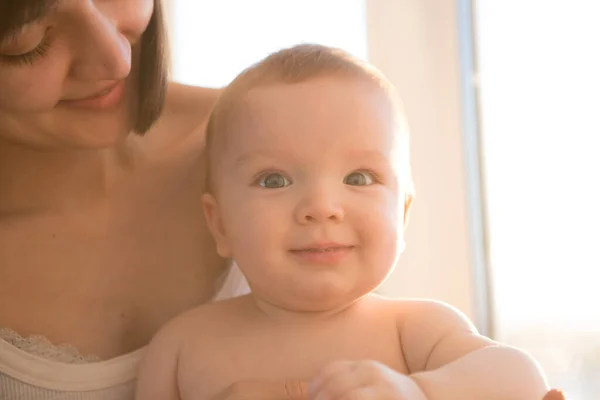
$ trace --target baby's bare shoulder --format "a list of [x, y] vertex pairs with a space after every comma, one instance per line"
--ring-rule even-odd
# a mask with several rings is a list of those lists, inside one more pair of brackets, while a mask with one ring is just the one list
[[[441, 301], [426, 299], [418, 299], [407, 298], [403, 299], [393, 299], [387, 300], [394, 304], [394, 308], [398, 317], [398, 324], [403, 328], [417, 329], [443, 327], [448, 328], [452, 327], [476, 331], [476, 327], [464, 312], [457, 308], [447, 303]], [[432, 327], [432, 322], [435, 322]]]
[[204, 395], [211, 392], [216, 388], [222, 388], [228, 384], [229, 374], [236, 372], [236, 361], [239, 357], [240, 353], [248, 351], [247, 335], [242, 334], [247, 330], [247, 296], [243, 296], [201, 306], [184, 313], [164, 329], [171, 329], [173, 337], [180, 341], [178, 361], [178, 380], [181, 391], [190, 394], [189, 398], [212, 398]]
[[471, 329], [476, 329], [465, 313], [450, 304], [435, 300], [428, 299], [408, 298], [392, 298], [376, 295], [370, 295], [369, 299], [372, 305], [393, 314], [401, 328], [416, 328], [431, 327], [430, 322], [436, 321], [436, 326], [443, 324], [459, 325]]
[[389, 299], [390, 307], [394, 310], [399, 337], [405, 358], [410, 370], [414, 372], [433, 369], [463, 356], [472, 351], [497, 343], [479, 334], [478, 330], [466, 314], [454, 306], [440, 301], [416, 299]]

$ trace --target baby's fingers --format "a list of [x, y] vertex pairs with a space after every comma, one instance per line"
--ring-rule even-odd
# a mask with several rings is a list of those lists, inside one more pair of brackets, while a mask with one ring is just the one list
[[380, 380], [381, 371], [377, 363], [370, 361], [339, 361], [331, 364], [319, 373], [311, 383], [309, 390], [309, 398], [312, 400], [320, 400], [365, 399], [372, 397], [373, 392], [373, 388]]

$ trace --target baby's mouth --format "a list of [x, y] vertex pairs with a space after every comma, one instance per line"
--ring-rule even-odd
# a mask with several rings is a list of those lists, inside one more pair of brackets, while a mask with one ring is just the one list
[[291, 251], [294, 252], [325, 253], [340, 251], [344, 251], [348, 250], [352, 248], [352, 246], [339, 246], [337, 247], [315, 248], [296, 249]]

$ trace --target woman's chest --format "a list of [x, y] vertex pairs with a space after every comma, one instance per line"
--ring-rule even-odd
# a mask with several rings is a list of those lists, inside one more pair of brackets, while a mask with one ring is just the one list
[[51, 213], [28, 217], [10, 217], [0, 221], [0, 324], [24, 334], [44, 334], [54, 343], [68, 342], [84, 351], [106, 357], [132, 350], [145, 344], [160, 325], [182, 311], [209, 299], [214, 289], [213, 283], [224, 267], [224, 263], [217, 255], [203, 219], [199, 194], [196, 189], [183, 186], [177, 191], [170, 188], [150, 188], [119, 197], [114, 202], [65, 213]]

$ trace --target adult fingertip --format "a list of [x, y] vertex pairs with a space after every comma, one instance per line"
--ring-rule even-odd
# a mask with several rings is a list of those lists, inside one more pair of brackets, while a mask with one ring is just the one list
[[285, 386], [286, 393], [289, 399], [294, 400], [307, 400], [308, 396], [309, 388], [309, 383], [305, 381], [295, 380], [286, 381]]

